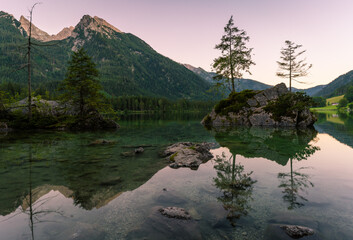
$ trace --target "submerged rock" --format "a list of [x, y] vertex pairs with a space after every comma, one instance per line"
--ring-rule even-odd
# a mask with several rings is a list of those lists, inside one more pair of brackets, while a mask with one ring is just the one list
[[169, 166], [173, 168], [186, 167], [193, 169], [198, 169], [199, 165], [213, 158], [213, 156], [210, 152], [210, 149], [213, 144], [211, 143], [202, 143], [180, 142], [182, 143], [177, 143], [170, 146], [166, 148], [164, 152], [162, 153], [162, 157], [166, 157], [171, 163]]
[[187, 220], [191, 219], [191, 217], [190, 215], [185, 209], [176, 207], [169, 207], [165, 208], [158, 209], [161, 213], [163, 215], [170, 218], [174, 218]]
[[220, 102], [212, 111], [211, 113], [204, 117], [201, 123], [206, 126], [216, 127], [225, 126], [245, 125], [246, 126], [268, 126], [291, 127], [305, 127], [312, 126], [317, 119], [310, 111], [308, 107], [304, 108], [304, 110], [291, 110], [289, 115], [287, 112], [286, 115], [277, 116], [266, 108], [269, 104], [277, 101], [282, 96], [289, 93], [289, 92], [284, 82], [271, 88], [261, 91], [244, 90], [243, 92], [231, 94], [229, 98]]
[[302, 226], [294, 225], [284, 225], [279, 228], [283, 229], [286, 233], [286, 234], [295, 239], [301, 238], [305, 236], [313, 235], [314, 234], [314, 230], [313, 229]]
[[199, 225], [196, 221], [191, 218], [187, 220], [182, 219], [178, 218], [173, 218], [162, 215], [160, 211], [161, 207], [157, 206], [155, 208], [151, 209], [151, 213], [145, 220], [141, 225], [135, 226], [137, 228], [128, 233], [126, 239], [134, 239], [138, 240], [149, 239], [168, 239], [179, 240], [192, 239], [194, 240], [203, 239], [202, 232]]
[[102, 139], [98, 139], [94, 141], [89, 144], [90, 146], [101, 145], [106, 145], [115, 144], [115, 141], [113, 141]]
[[140, 147], [138, 148], [137, 148], [134, 150], [135, 154], [139, 154], [144, 152], [144, 148]]

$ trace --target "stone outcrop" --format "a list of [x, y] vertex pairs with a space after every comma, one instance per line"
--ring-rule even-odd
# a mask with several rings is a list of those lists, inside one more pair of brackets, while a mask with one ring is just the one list
[[[63, 105], [55, 101], [40, 99], [33, 97], [31, 103], [32, 110], [36, 111], [42, 115], [47, 116], [57, 116], [68, 113], [67, 112], [66, 107]], [[13, 113], [20, 113], [24, 115], [28, 114], [28, 98], [24, 99], [10, 105], [8, 108], [9, 111]]]
[[210, 143], [202, 143], [180, 142], [182, 143], [177, 143], [167, 147], [165, 151], [161, 155], [171, 162], [169, 166], [172, 168], [187, 167], [193, 169], [198, 169], [199, 165], [213, 158], [213, 156], [210, 152], [211, 146], [214, 144]]
[[289, 92], [285, 84], [281, 83], [271, 88], [261, 91], [255, 91], [255, 95], [247, 100], [243, 107], [237, 112], [230, 111], [225, 114], [216, 113], [215, 108], [200, 122], [204, 125], [213, 127], [241, 125], [248, 126], [266, 126], [289, 127], [303, 127], [312, 126], [316, 120], [316, 117], [312, 114], [308, 108], [301, 111], [293, 112], [292, 116], [280, 116], [279, 119], [274, 117], [273, 113], [265, 110], [265, 108], [269, 103], [277, 100], [281, 96]]
[[[63, 104], [55, 101], [40, 99], [34, 97], [31, 104], [33, 113], [38, 114], [43, 117], [57, 118], [63, 116], [77, 116], [78, 120], [65, 126], [57, 126], [60, 128], [68, 128], [72, 130], [85, 130], [108, 129], [116, 129], [120, 127], [114, 120], [104, 118], [97, 110], [91, 109], [85, 109], [85, 114], [83, 119], [79, 119], [79, 110], [74, 107], [67, 104]], [[28, 99], [26, 98], [22, 100], [13, 104], [8, 107], [8, 111], [13, 114], [19, 114], [24, 116], [28, 114]]]

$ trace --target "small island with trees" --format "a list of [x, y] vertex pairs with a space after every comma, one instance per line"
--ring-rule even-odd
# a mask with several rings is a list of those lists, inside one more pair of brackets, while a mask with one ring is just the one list
[[221, 50], [222, 56], [214, 60], [213, 68], [215, 69], [217, 74], [215, 78], [217, 81], [216, 88], [228, 88], [230, 91], [229, 97], [216, 104], [211, 113], [202, 120], [202, 124], [215, 127], [222, 126], [244, 125], [249, 126], [265, 126], [288, 127], [305, 127], [312, 126], [317, 119], [310, 111], [310, 107], [314, 104], [312, 98], [301, 92], [292, 93], [291, 82], [296, 81], [298, 77], [302, 77], [307, 75], [309, 70], [312, 66], [297, 58], [306, 51], [296, 52], [301, 46], [289, 41], [285, 41], [286, 47], [282, 48], [281, 55], [282, 62], [278, 62], [280, 70], [277, 74], [278, 76], [289, 79], [289, 92], [284, 83], [276, 85], [272, 88], [261, 91], [249, 90], [245, 90], [237, 93], [235, 90], [236, 79], [239, 84], [244, 72], [251, 74], [249, 70], [250, 66], [255, 64], [251, 59], [251, 55], [252, 49], [245, 46], [249, 39], [244, 30], [241, 30], [234, 26], [233, 15], [228, 22], [224, 29], [225, 33], [222, 37], [220, 42], [215, 48]]

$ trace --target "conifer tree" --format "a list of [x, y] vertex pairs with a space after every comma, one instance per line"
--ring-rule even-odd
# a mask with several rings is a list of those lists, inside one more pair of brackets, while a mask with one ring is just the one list
[[77, 52], [73, 52], [72, 56], [69, 62], [68, 72], [67, 73], [63, 83], [63, 87], [64, 93], [62, 97], [66, 102], [70, 102], [73, 106], [79, 110], [79, 114], [82, 118], [88, 111], [93, 109], [98, 110], [103, 106], [103, 95], [99, 92], [102, 88], [100, 83], [98, 79], [98, 71], [95, 64], [90, 57], [82, 47]]
[[216, 87], [225, 86], [232, 92], [235, 92], [235, 80], [238, 79], [238, 82], [242, 77], [244, 72], [251, 74], [249, 70], [250, 66], [255, 64], [251, 59], [252, 48], [247, 48], [245, 43], [249, 41], [249, 36], [247, 36], [246, 32], [234, 26], [233, 16], [232, 15], [224, 29], [225, 34], [221, 37], [221, 42], [215, 46], [215, 49], [221, 50], [222, 55], [214, 60], [213, 67], [217, 74], [214, 78], [217, 82]]
[[297, 58], [307, 51], [305, 50], [298, 52], [297, 53], [298, 49], [302, 47], [302, 45], [298, 45], [293, 42], [286, 40], [285, 43], [286, 47], [281, 49], [281, 56], [282, 62], [278, 61], [276, 62], [279, 64], [279, 68], [280, 70], [275, 74], [278, 76], [284, 78], [288, 78], [289, 80], [289, 89], [291, 93], [292, 84], [292, 80], [300, 83], [304, 83], [297, 80], [296, 78], [303, 77], [308, 75], [308, 71], [312, 66], [312, 64], [308, 65], [309, 64], [305, 63], [305, 59], [299, 60]]

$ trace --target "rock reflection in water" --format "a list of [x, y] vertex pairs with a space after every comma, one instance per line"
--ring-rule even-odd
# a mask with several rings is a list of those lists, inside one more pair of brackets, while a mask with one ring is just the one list
[[283, 200], [289, 203], [289, 209], [300, 207], [304, 205], [304, 202], [308, 200], [303, 196], [307, 188], [315, 186], [310, 181], [310, 175], [301, 172], [305, 168], [293, 169], [293, 161], [300, 161], [306, 159], [316, 152], [319, 148], [311, 144], [317, 135], [317, 131], [313, 129], [304, 129], [288, 128], [284, 129], [272, 128], [263, 128], [253, 127], [249, 128], [243, 127], [237, 127], [235, 128], [217, 128], [212, 130], [218, 143], [223, 147], [227, 147], [233, 155], [239, 154], [247, 158], [262, 157], [274, 161], [279, 164], [285, 166], [289, 163], [290, 169], [290, 173], [279, 173], [277, 178], [281, 180], [279, 187], [283, 189]]
[[217, 128], [211, 129], [217, 142], [223, 147], [227, 147], [233, 155], [239, 154], [248, 158], [253, 158], [262, 157], [274, 161], [280, 165], [285, 166], [291, 158], [300, 157], [301, 154], [305, 154], [310, 144], [309, 143], [316, 137], [317, 133], [316, 129], [305, 128], [307, 129], [285, 128], [267, 128], [253, 127], [249, 128], [245, 127], [236, 127], [232, 128]]
[[216, 187], [220, 189], [223, 195], [217, 198], [223, 205], [224, 209], [228, 211], [227, 218], [232, 226], [236, 226], [236, 220], [242, 216], [246, 216], [251, 208], [250, 203], [249, 203], [252, 199], [253, 184], [257, 182], [250, 177], [253, 172], [245, 172], [242, 164], [236, 162], [236, 156], [232, 155], [228, 160], [224, 154], [221, 156], [217, 156], [216, 160], [216, 164], [214, 167], [217, 172], [217, 177], [213, 179]]

